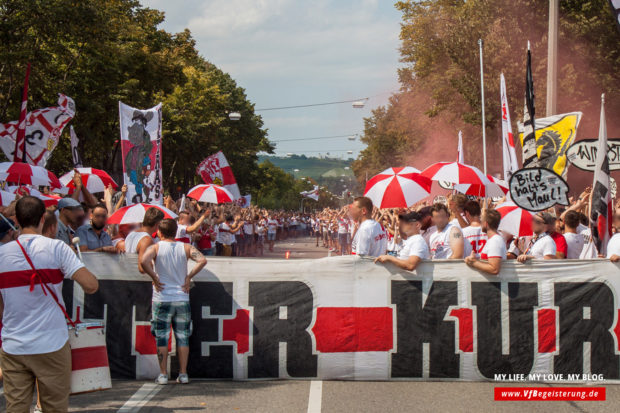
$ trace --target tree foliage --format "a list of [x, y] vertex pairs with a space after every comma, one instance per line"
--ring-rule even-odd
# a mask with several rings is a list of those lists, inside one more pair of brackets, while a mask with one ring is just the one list
[[[450, 160], [456, 157], [456, 137], [459, 129], [464, 129], [466, 162], [481, 165], [481, 104], [478, 39], [484, 42], [485, 105], [489, 162], [498, 172], [502, 153], [498, 150], [500, 129], [499, 75], [503, 72], [506, 78], [509, 103], [513, 121], [522, 118], [525, 77], [525, 63], [527, 40], [531, 42], [536, 99], [537, 117], [545, 117], [548, 2], [533, 0], [427, 0], [419, 1], [409, 0], [396, 2], [396, 7], [402, 12], [400, 60], [405, 64], [398, 72], [402, 90], [392, 97], [388, 105], [373, 111], [372, 116], [365, 120], [365, 132], [362, 140], [368, 145], [353, 166], [359, 180], [363, 180], [366, 172], [373, 174], [387, 167], [412, 160], [420, 169], [428, 165], [428, 158], [435, 160]], [[597, 133], [601, 92], [607, 93], [606, 105], [608, 114], [619, 113], [620, 104], [620, 37], [607, 0], [562, 0], [560, 4], [558, 83], [558, 113], [578, 110], [584, 112], [580, 133]]]
[[[20, 94], [27, 61], [32, 64], [28, 105], [30, 109], [55, 105], [59, 91], [71, 97], [76, 101], [77, 113], [72, 123], [80, 140], [80, 151], [85, 165], [108, 170], [118, 179], [122, 170], [120, 159], [118, 100], [138, 108], [149, 108], [163, 101], [163, 162], [164, 184], [172, 193], [196, 183], [195, 168], [203, 158], [221, 149], [231, 163], [242, 193], [261, 182], [255, 154], [260, 151], [271, 152], [273, 148], [267, 139], [262, 119], [254, 113], [254, 106], [231, 77], [199, 55], [189, 30], [173, 34], [157, 28], [164, 19], [163, 12], [143, 7], [134, 0], [0, 0], [0, 121], [16, 120], [19, 116]], [[58, 173], [67, 171], [72, 166], [67, 129], [51, 158], [48, 168]], [[229, 121], [228, 111], [239, 111], [242, 116], [239, 122]]]

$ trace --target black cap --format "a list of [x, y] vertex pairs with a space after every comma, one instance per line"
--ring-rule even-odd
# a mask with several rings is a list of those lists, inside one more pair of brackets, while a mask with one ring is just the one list
[[399, 214], [399, 219], [406, 222], [415, 222], [419, 221], [422, 217], [419, 213], [415, 211], [412, 211], [407, 213], [401, 214]]

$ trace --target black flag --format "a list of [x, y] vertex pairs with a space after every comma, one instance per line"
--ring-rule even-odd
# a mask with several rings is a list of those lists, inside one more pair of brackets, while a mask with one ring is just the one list
[[523, 152], [523, 168], [538, 166], [538, 159], [536, 149], [535, 126], [535, 101], [534, 88], [531, 65], [531, 54], [528, 41], [528, 44], [526, 70], [525, 101], [523, 123], [524, 129], [522, 142]]

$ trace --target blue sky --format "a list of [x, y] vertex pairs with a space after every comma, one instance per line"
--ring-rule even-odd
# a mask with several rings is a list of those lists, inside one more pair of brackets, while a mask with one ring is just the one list
[[[354, 134], [363, 132], [363, 118], [369, 116], [373, 108], [386, 103], [390, 93], [398, 89], [397, 72], [399, 65], [399, 46], [400, 14], [389, 0], [317, 0], [313, 1], [287, 0], [192, 0], [180, 1], [158, 0], [142, 0], [142, 5], [166, 12], [166, 20], [161, 27], [169, 32], [178, 32], [188, 27], [196, 40], [199, 52], [207, 59], [231, 75], [245, 91], [257, 109], [264, 108], [338, 101], [371, 96], [364, 109], [355, 109], [349, 104], [297, 109], [261, 112], [271, 141], [276, 142], [280, 140]], [[331, 156], [356, 157], [363, 144], [344, 138], [283, 142], [276, 144], [276, 154], [294, 153], [315, 156], [329, 152]]]

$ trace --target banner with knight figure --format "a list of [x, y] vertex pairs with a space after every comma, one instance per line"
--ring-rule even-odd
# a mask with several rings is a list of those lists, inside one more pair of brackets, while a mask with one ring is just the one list
[[124, 183], [128, 186], [127, 204], [142, 203], [152, 203], [161, 204], [163, 200], [162, 191], [162, 157], [161, 148], [162, 126], [161, 103], [150, 109], [142, 110], [131, 107], [119, 101], [121, 142]]

